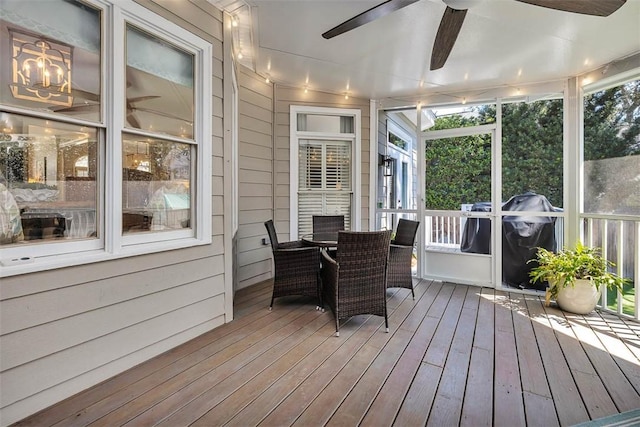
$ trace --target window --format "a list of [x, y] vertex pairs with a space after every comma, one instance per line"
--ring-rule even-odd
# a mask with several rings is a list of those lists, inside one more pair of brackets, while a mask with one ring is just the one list
[[94, 1], [51, 0], [37, 5], [19, 0], [5, 0], [2, 7], [0, 55], [0, 130], [0, 258], [3, 266], [16, 266], [22, 258], [31, 263], [29, 271], [38, 270], [38, 259], [47, 256], [47, 268], [85, 262], [82, 254], [91, 253], [91, 261], [101, 252], [106, 259], [121, 252], [142, 253], [206, 243], [210, 242], [210, 180], [204, 175], [210, 168], [210, 106], [211, 44], [137, 5]]
[[345, 215], [345, 229], [354, 229], [353, 224], [358, 223], [354, 216], [358, 210], [356, 206], [358, 197], [355, 191], [358, 187], [356, 182], [358, 172], [353, 169], [358, 165], [359, 150], [356, 146], [359, 142], [358, 132], [360, 119], [359, 110], [349, 110], [325, 108], [308, 108], [291, 106], [292, 134], [291, 164], [292, 168], [291, 194], [292, 210], [292, 236], [307, 234], [312, 231], [312, 215]]

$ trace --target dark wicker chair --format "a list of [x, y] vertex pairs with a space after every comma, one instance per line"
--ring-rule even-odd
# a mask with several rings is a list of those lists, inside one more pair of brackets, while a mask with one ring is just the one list
[[313, 233], [324, 232], [333, 232], [345, 230], [345, 220], [344, 215], [312, 215], [312, 221]]
[[310, 296], [318, 299], [318, 307], [322, 307], [322, 297], [320, 289], [320, 248], [304, 245], [302, 241], [279, 242], [273, 221], [269, 220], [264, 223], [271, 243], [275, 267], [273, 291], [269, 309], [272, 309], [274, 299], [282, 296], [297, 295]]
[[386, 329], [388, 333], [388, 324], [386, 300], [386, 282], [390, 240], [391, 231], [356, 232], [340, 231], [338, 239], [337, 254], [335, 260], [323, 251], [323, 266], [321, 271], [323, 295], [323, 302], [328, 304], [334, 314], [336, 322], [336, 336], [339, 336], [339, 323], [341, 319], [349, 318], [356, 315], [365, 314], [384, 316]]
[[412, 296], [415, 300], [411, 268], [414, 241], [419, 225], [419, 221], [400, 219], [396, 231], [395, 237], [391, 242], [390, 249], [387, 287], [392, 288], [397, 287], [411, 289]]

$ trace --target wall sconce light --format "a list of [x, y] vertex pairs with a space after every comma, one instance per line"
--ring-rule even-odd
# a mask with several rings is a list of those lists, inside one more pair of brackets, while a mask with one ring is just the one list
[[394, 160], [391, 156], [379, 154], [379, 166], [383, 167], [383, 176], [392, 176], [392, 167]]
[[23, 33], [10, 29], [10, 33], [12, 52], [12, 83], [10, 87], [14, 98], [64, 106], [72, 106], [73, 98], [71, 94], [72, 47], [63, 43], [44, 39], [40, 36]]

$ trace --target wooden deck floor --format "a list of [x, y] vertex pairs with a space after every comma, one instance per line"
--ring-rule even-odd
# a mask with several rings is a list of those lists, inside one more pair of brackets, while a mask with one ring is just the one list
[[313, 301], [299, 298], [280, 298], [269, 312], [270, 282], [237, 292], [235, 320], [21, 422], [20, 425], [54, 426], [219, 426], [317, 426], [415, 426], [419, 425], [448, 426], [540, 426], [569, 425], [640, 407], [640, 324], [597, 312], [587, 316], [568, 315], [552, 307], [545, 307], [539, 298], [481, 288], [422, 280], [417, 284], [415, 301], [407, 289], [388, 290], [390, 333], [385, 333], [381, 317], [357, 316], [342, 324], [339, 337], [335, 337], [332, 313], [316, 311]]

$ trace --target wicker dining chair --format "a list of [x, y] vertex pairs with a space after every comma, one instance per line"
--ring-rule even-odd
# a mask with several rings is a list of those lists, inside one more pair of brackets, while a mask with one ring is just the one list
[[293, 295], [300, 295], [313, 297], [318, 299], [318, 307], [322, 307], [322, 297], [320, 289], [320, 248], [306, 245], [301, 241], [279, 242], [272, 219], [264, 223], [268, 233], [271, 244], [275, 268], [273, 290], [269, 310], [271, 310], [275, 298]]
[[397, 287], [410, 289], [412, 293], [412, 297], [415, 299], [412, 276], [411, 265], [415, 238], [419, 225], [419, 221], [400, 219], [397, 226], [395, 237], [391, 242], [390, 249], [387, 287], [392, 288]]
[[335, 232], [345, 230], [345, 219], [344, 215], [312, 215], [312, 223], [313, 233]]
[[359, 232], [343, 231], [339, 232], [336, 259], [331, 258], [326, 251], [322, 251], [323, 263], [321, 274], [322, 279], [323, 301], [328, 304], [334, 315], [336, 323], [336, 336], [339, 336], [339, 328], [340, 320], [349, 318], [356, 315], [365, 314], [384, 316], [386, 330], [389, 331], [386, 301], [386, 282], [391, 230], [386, 231]]

